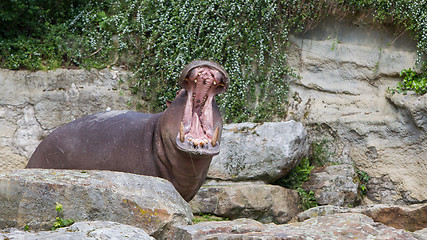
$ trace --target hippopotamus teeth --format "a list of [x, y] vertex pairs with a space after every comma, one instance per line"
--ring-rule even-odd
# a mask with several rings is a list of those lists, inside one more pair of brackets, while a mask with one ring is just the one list
[[184, 125], [182, 121], [181, 122], [180, 129], [179, 134], [180, 132], [180, 141], [183, 143], [185, 139], [185, 134]]
[[216, 146], [218, 138], [219, 133], [219, 129], [217, 126], [216, 128], [213, 135], [211, 142], [211, 144], [214, 148]]

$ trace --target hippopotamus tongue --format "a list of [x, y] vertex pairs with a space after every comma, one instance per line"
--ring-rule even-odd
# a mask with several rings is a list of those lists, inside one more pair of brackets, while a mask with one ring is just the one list
[[214, 96], [223, 92], [228, 88], [229, 82], [229, 77], [225, 70], [219, 65], [215, 63], [206, 61], [194, 61], [182, 73], [180, 79], [180, 85], [186, 89], [187, 95], [187, 100], [185, 106], [184, 114], [176, 141], [177, 145], [181, 150], [197, 154], [214, 155], [219, 153], [219, 143], [218, 139], [220, 130], [218, 126], [214, 128], [214, 117], [213, 108], [216, 107]]

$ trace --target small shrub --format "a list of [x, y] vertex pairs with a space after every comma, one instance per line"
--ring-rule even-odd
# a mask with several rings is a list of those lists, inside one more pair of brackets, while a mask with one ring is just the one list
[[301, 161], [292, 171], [283, 178], [279, 179], [277, 183], [277, 184], [286, 188], [293, 189], [301, 188], [303, 183], [309, 180], [309, 176], [311, 171], [314, 167], [310, 165], [310, 162], [308, 158], [305, 158], [301, 160]]
[[304, 158], [292, 171], [283, 178], [280, 179], [275, 183], [283, 187], [296, 190], [301, 198], [301, 207], [305, 210], [317, 206], [317, 201], [314, 195], [314, 191], [307, 191], [302, 188], [303, 183], [309, 180], [311, 170], [315, 167], [310, 165], [310, 162], [308, 158]]
[[360, 184], [359, 187], [361, 196], [363, 197], [366, 196], [368, 190], [366, 186], [370, 179], [370, 176], [365, 172], [358, 170], [357, 173]]
[[317, 201], [317, 199], [316, 199], [313, 191], [307, 191], [299, 187], [299, 188], [296, 189], [298, 193], [301, 198], [301, 205], [304, 211], [314, 207], [318, 206]]
[[72, 225], [75, 221], [72, 219], [64, 219], [61, 217], [63, 214], [63, 206], [57, 202], [56, 203], [55, 210], [56, 210], [58, 214], [51, 230], [54, 230], [59, 228], [66, 227]]

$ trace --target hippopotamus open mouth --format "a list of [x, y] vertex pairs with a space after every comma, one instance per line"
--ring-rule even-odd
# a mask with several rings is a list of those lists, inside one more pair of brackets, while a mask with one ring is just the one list
[[184, 151], [196, 154], [211, 155], [215, 155], [219, 153], [219, 139], [222, 128], [222, 120], [216, 121], [220, 116], [214, 97], [218, 94], [226, 91], [229, 85], [229, 77], [226, 71], [220, 65], [210, 61], [194, 61], [185, 68], [180, 76], [179, 83], [186, 91], [187, 97], [183, 118], [181, 122], [180, 127], [176, 141], [178, 148]]

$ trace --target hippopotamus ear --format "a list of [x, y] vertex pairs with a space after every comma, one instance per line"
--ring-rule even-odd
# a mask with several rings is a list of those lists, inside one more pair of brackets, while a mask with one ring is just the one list
[[230, 81], [229, 76], [225, 69], [219, 64], [215, 62], [211, 61], [200, 60], [196, 60], [191, 62], [183, 69], [183, 70], [180, 76], [179, 81], [179, 85], [185, 89], [187, 88], [187, 84], [185, 80], [191, 74], [191, 70], [195, 69], [194, 68], [206, 66], [217, 70], [223, 75], [221, 76], [214, 76], [218, 79], [221, 79], [221, 83], [224, 86], [222, 90], [218, 92], [218, 94], [227, 91], [229, 86]]

